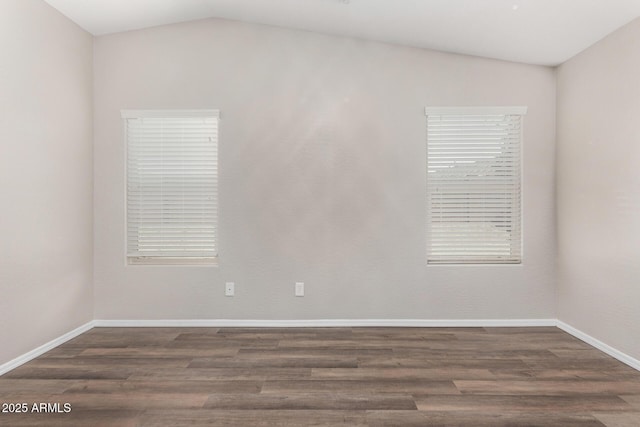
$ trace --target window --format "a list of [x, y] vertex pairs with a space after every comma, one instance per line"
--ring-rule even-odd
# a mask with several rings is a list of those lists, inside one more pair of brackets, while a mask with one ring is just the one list
[[129, 264], [213, 264], [217, 258], [217, 170], [218, 110], [143, 111], [139, 110], [122, 111], [126, 140], [126, 256]]
[[447, 107], [443, 108], [427, 108], [427, 190], [428, 240], [427, 263], [520, 263], [522, 258], [521, 219], [521, 158], [522, 120], [527, 107], [477, 107], [464, 108]]

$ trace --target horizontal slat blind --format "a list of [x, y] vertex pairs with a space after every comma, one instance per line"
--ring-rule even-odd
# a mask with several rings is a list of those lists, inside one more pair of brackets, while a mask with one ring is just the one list
[[494, 107], [489, 111], [481, 109], [458, 111], [450, 109], [427, 109], [427, 126], [428, 256], [428, 263], [521, 263], [521, 162], [522, 108], [500, 111]]
[[213, 109], [210, 113], [193, 111], [189, 114], [181, 112], [162, 114], [156, 111], [123, 112], [126, 130], [127, 150], [127, 255], [131, 259], [148, 259], [213, 258], [217, 256], [217, 173], [218, 115]]

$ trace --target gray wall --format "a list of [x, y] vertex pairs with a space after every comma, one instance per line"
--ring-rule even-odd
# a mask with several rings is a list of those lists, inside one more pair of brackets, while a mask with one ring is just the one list
[[558, 201], [559, 319], [635, 358], [640, 358], [640, 174], [640, 18], [632, 22], [561, 66], [558, 73]]
[[[356, 319], [360, 318], [473, 319], [555, 318], [554, 240], [555, 71], [551, 69], [221, 20], [206, 20], [99, 37], [94, 43], [95, 209], [95, 306], [97, 319], [171, 319], [194, 318], [276, 319]], [[426, 178], [424, 106], [523, 105], [530, 107], [525, 123], [524, 168], [524, 264], [516, 266], [426, 266], [425, 182]], [[218, 108], [222, 111], [220, 153], [220, 267], [124, 266], [124, 149], [120, 109]], [[223, 297], [223, 282], [236, 281], [236, 297]], [[294, 280], [306, 282], [306, 297], [293, 297]]]
[[2, 199], [0, 213], [0, 344], [0, 364], [27, 352], [93, 319], [92, 262], [93, 241], [92, 234], [92, 37], [41, 0], [0, 0], [0, 192]]

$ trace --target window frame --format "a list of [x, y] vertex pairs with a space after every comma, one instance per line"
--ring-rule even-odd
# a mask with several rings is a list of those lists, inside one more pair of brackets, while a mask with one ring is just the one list
[[[466, 265], [522, 265], [524, 258], [524, 213], [522, 208], [524, 199], [523, 183], [524, 171], [524, 121], [528, 108], [524, 106], [468, 106], [464, 107], [425, 107], [425, 113], [427, 117], [426, 130], [426, 164], [426, 217], [427, 221], [426, 228], [426, 262], [427, 266]], [[431, 192], [429, 182], [429, 116], [445, 116], [448, 115], [515, 115], [520, 116], [520, 124], [518, 144], [519, 148], [519, 172], [518, 176], [519, 186], [519, 230], [518, 255], [501, 259], [487, 255], [487, 259], [474, 259], [462, 256], [456, 259], [452, 255], [451, 259], [433, 259], [431, 250], [432, 228], [432, 221]]]
[[219, 258], [219, 235], [218, 230], [219, 206], [216, 207], [215, 216], [216, 228], [214, 238], [216, 252], [214, 256], [205, 257], [185, 256], [130, 256], [128, 235], [129, 225], [129, 205], [128, 201], [129, 167], [129, 144], [127, 120], [139, 118], [169, 118], [173, 119], [186, 118], [214, 118], [216, 122], [216, 139], [215, 143], [216, 159], [216, 183], [215, 187], [216, 191], [215, 202], [218, 206], [219, 196], [219, 152], [220, 130], [220, 110], [216, 109], [132, 109], [122, 109], [121, 114], [122, 130], [124, 145], [124, 260], [125, 266], [186, 266], [217, 267]]

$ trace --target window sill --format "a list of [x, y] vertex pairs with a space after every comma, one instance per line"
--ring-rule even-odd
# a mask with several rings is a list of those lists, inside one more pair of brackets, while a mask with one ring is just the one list
[[427, 261], [427, 266], [510, 266], [508, 265], [515, 266], [523, 265], [522, 260], [512, 261], [460, 261]]
[[189, 266], [212, 267], [218, 267], [218, 258], [201, 258], [179, 257], [127, 257], [126, 265], [131, 266]]

